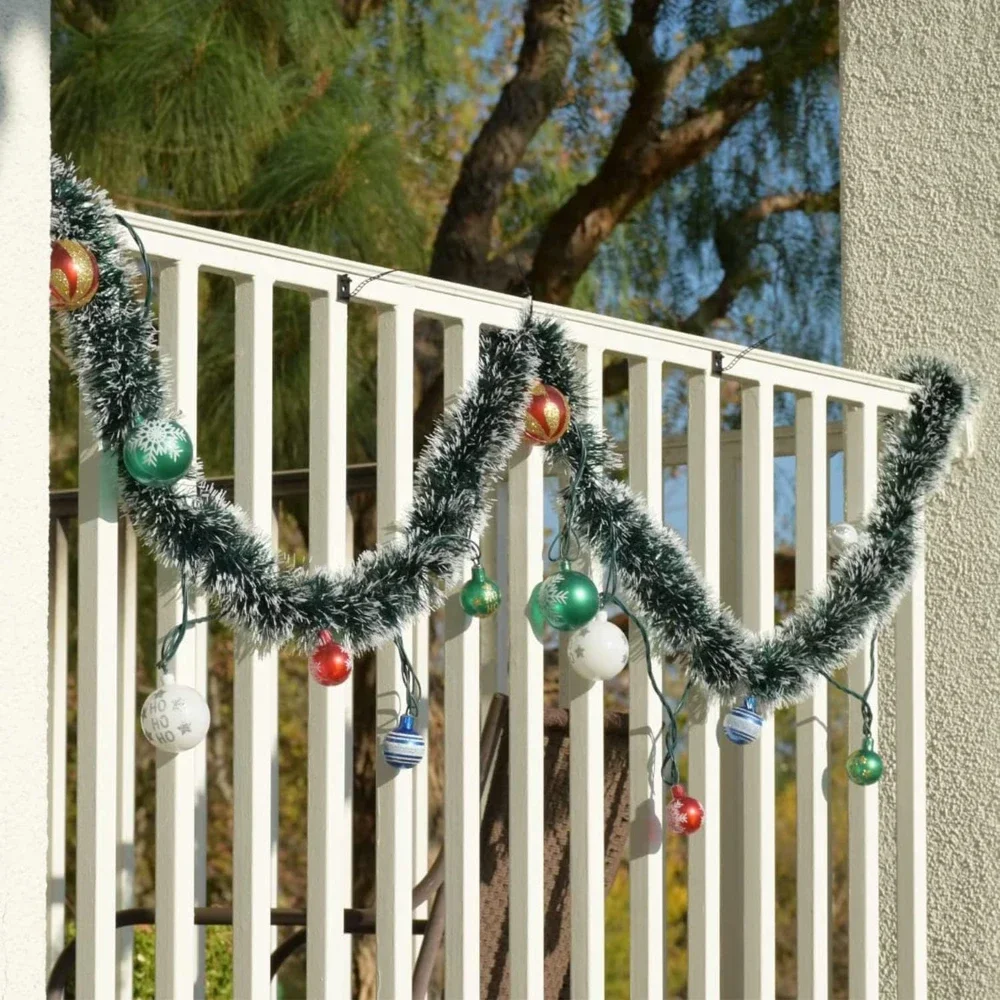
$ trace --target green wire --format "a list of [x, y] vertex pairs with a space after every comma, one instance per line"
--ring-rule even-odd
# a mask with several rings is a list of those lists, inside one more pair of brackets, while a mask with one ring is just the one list
[[862, 732], [863, 738], [871, 738], [873, 722], [873, 712], [869, 700], [869, 696], [875, 682], [877, 663], [877, 650], [878, 630], [872, 632], [869, 650], [870, 654], [870, 669], [868, 681], [864, 691], [860, 694], [847, 686], [840, 683], [834, 677], [824, 670], [819, 671], [828, 682], [843, 693], [859, 701], [862, 715]]
[[211, 620], [211, 616], [189, 619], [189, 604], [186, 574], [181, 570], [180, 579], [182, 602], [182, 613], [180, 623], [170, 629], [161, 640], [160, 655], [156, 668], [160, 674], [168, 673], [167, 666], [176, 654], [188, 629]]

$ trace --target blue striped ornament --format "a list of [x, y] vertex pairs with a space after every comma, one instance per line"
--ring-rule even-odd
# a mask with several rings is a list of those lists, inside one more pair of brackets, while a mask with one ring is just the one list
[[763, 724], [763, 719], [755, 710], [755, 699], [751, 697], [744, 700], [743, 706], [732, 708], [723, 720], [723, 730], [727, 738], [733, 743], [739, 745], [746, 745], [752, 743], [759, 737]]
[[382, 744], [382, 753], [387, 764], [398, 769], [410, 769], [421, 762], [425, 753], [425, 738], [416, 728], [416, 720], [411, 714], [404, 714], [396, 728], [384, 737]]

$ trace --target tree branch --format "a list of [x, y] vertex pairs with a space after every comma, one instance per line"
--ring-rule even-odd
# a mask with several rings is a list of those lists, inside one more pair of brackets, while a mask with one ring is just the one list
[[[633, 25], [621, 41], [636, 75], [629, 106], [608, 154], [591, 181], [577, 189], [573, 196], [552, 216], [542, 236], [529, 280], [536, 297], [546, 302], [565, 303], [607, 236], [633, 209], [663, 183], [714, 150], [737, 123], [749, 114], [760, 102], [813, 67], [834, 59], [838, 52], [837, 7], [835, 0], [805, 0], [783, 7], [759, 23], [737, 28], [688, 48], [668, 62], [651, 62], [649, 38], [628, 41]], [[761, 48], [763, 57], [748, 64], [708, 96], [700, 108], [670, 127], [660, 127], [664, 101], [673, 88], [708, 56], [737, 47]], [[638, 0], [638, 12], [647, 19], [654, 4], [650, 0]], [[773, 58], [780, 48], [793, 45], [794, 49]]]
[[493, 223], [505, 189], [535, 134], [553, 111], [564, 92], [564, 82], [572, 51], [572, 34], [579, 12], [579, 0], [526, 0], [524, 37], [515, 74], [502, 90], [499, 101], [463, 160], [460, 173], [436, 236], [429, 273], [435, 277], [476, 284], [482, 268], [489, 258]]
[[[781, 212], [802, 211], [808, 214], [823, 212], [838, 212], [840, 207], [840, 189], [839, 185], [826, 192], [786, 192], [766, 196], [716, 225], [715, 243], [725, 273], [716, 288], [702, 300], [697, 309], [683, 320], [672, 322], [674, 327], [685, 332], [707, 335], [713, 325], [726, 316], [740, 291], [767, 278], [770, 274], [767, 270], [752, 263], [753, 254], [758, 245], [759, 224], [772, 215]], [[627, 362], [619, 361], [606, 366], [603, 375], [604, 397], [610, 398], [625, 391], [628, 385]]]
[[716, 227], [715, 244], [725, 274], [716, 288], [683, 323], [683, 330], [702, 334], [707, 333], [710, 327], [728, 314], [734, 300], [741, 291], [767, 278], [770, 271], [753, 263], [753, 254], [758, 245], [759, 224], [772, 215], [780, 212], [801, 211], [811, 214], [822, 212], [838, 212], [840, 207], [840, 189], [838, 185], [828, 192], [790, 192], [768, 195], [730, 218], [722, 220]]
[[55, 11], [65, 24], [85, 35], [93, 37], [104, 33], [107, 29], [107, 24], [87, 0], [56, 0]]
[[384, 6], [384, 0], [336, 0], [336, 5], [339, 9], [346, 25], [350, 28], [355, 28], [363, 17]]

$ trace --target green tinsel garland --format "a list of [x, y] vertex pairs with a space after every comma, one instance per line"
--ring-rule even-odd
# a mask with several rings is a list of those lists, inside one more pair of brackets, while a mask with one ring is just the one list
[[[445, 413], [418, 465], [412, 508], [397, 537], [340, 572], [279, 570], [268, 538], [248, 528], [243, 514], [206, 483], [196, 467], [182, 484], [167, 488], [142, 486], [121, 470], [120, 496], [137, 530], [162, 563], [178, 567], [211, 597], [217, 615], [263, 646], [295, 640], [309, 647], [321, 630], [332, 630], [357, 653], [392, 639], [411, 618], [441, 605], [467, 550], [462, 540], [481, 531], [487, 518], [487, 488], [502, 475], [523, 434], [523, 415], [530, 384], [537, 378], [562, 390], [576, 414], [587, 412], [587, 386], [562, 330], [555, 322], [528, 318], [518, 330], [483, 333], [478, 373]], [[897, 376], [914, 384], [911, 412], [892, 422], [885, 447], [876, 503], [864, 523], [861, 541], [840, 560], [824, 586], [769, 635], [752, 634], [709, 592], [678, 535], [652, 520], [641, 501], [608, 473], [615, 461], [604, 431], [576, 418], [549, 454], [566, 462], [575, 475], [574, 527], [601, 562], [614, 560], [618, 581], [647, 625], [657, 653], [683, 658], [691, 677], [710, 695], [727, 698], [755, 695], [764, 704], [788, 703], [807, 694], [817, 676], [836, 670], [891, 615], [908, 583], [920, 542], [925, 501], [945, 472], [960, 424], [973, 402], [969, 385], [942, 362], [924, 360], [904, 367]], [[66, 343], [80, 381], [82, 398], [99, 438], [118, 451], [137, 421], [163, 415], [163, 376], [155, 355], [155, 329], [132, 293], [133, 267], [123, 249], [128, 243], [105, 194], [77, 178], [71, 165], [52, 159], [52, 238], [77, 239], [91, 248], [99, 261], [101, 288], [89, 306], [65, 316]]]

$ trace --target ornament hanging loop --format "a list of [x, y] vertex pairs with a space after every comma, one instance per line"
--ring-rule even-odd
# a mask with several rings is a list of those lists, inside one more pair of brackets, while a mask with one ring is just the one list
[[405, 650], [401, 635], [397, 635], [394, 640], [400, 659], [400, 666], [405, 693], [406, 709], [404, 714], [417, 718], [419, 714], [420, 701], [422, 696], [422, 685]]

